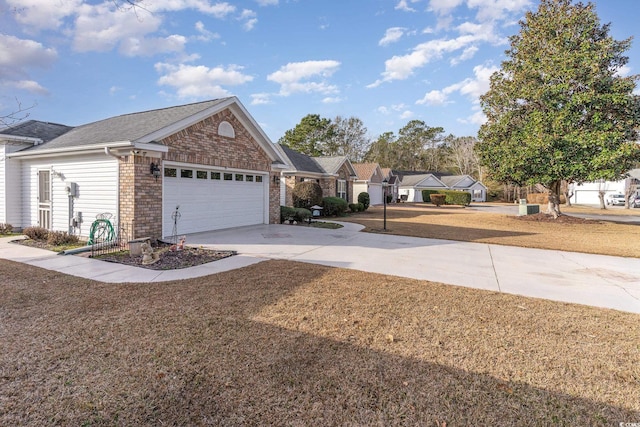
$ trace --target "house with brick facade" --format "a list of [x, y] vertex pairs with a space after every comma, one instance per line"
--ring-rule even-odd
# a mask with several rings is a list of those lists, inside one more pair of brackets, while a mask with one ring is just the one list
[[95, 218], [109, 218], [114, 226], [129, 230], [129, 238], [161, 238], [170, 236], [175, 232], [185, 234], [243, 226], [279, 222], [280, 172], [286, 168], [286, 160], [235, 96], [202, 102], [122, 115], [76, 127], [49, 140], [33, 137], [11, 138], [11, 130], [0, 131], [0, 144], [5, 155], [0, 161], [0, 176], [4, 183], [12, 182], [9, 192], [6, 186], [0, 188], [0, 198], [3, 206], [14, 206], [12, 210], [3, 210], [0, 222], [10, 223], [16, 228], [37, 226], [87, 237]]
[[281, 144], [277, 146], [287, 161], [288, 167], [281, 171], [280, 180], [280, 204], [284, 206], [293, 206], [293, 189], [297, 182], [314, 181], [320, 184], [323, 192], [323, 197], [339, 197], [349, 202], [352, 198], [353, 191], [353, 182], [357, 174], [346, 156], [330, 156], [312, 157], [298, 152]]

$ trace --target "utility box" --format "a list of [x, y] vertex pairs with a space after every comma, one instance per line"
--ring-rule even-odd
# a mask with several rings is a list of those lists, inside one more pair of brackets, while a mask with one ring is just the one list
[[[528, 204], [526, 203], [526, 199], [521, 199], [521, 203], [519, 205], [519, 216], [531, 215], [532, 214], [537, 214], [540, 212], [539, 205], [537, 204]], [[524, 204], [523, 205], [522, 200], [524, 200]]]
[[65, 189], [69, 197], [77, 197], [78, 190], [78, 186], [77, 183], [73, 182], [70, 182], [66, 185]]

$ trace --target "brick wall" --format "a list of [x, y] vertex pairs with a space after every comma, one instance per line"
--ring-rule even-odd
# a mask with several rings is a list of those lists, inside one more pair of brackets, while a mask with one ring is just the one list
[[[169, 147], [168, 153], [164, 154], [163, 160], [188, 163], [209, 166], [262, 171], [268, 173], [269, 199], [269, 223], [279, 223], [279, 182], [274, 182], [271, 166], [271, 159], [236, 118], [230, 110], [226, 109], [162, 140], [161, 143]], [[120, 207], [122, 222], [133, 223], [135, 237], [145, 237], [160, 238], [162, 233], [162, 179], [155, 180], [149, 172], [150, 159], [137, 156], [128, 156], [120, 164]], [[231, 124], [235, 132], [235, 139], [218, 135], [218, 126], [223, 120]]]
[[151, 237], [155, 239], [162, 237], [162, 182], [160, 178], [156, 181], [150, 172], [150, 164], [153, 160], [156, 164], [160, 159], [153, 159], [140, 156], [126, 156], [119, 162], [120, 188], [120, 213], [119, 224], [126, 229], [130, 229], [132, 234], [129, 238]]

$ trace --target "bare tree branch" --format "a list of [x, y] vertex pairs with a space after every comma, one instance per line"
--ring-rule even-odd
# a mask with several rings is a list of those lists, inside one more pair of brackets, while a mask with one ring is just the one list
[[15, 97], [15, 101], [17, 105], [16, 109], [8, 114], [0, 116], [0, 127], [9, 127], [14, 125], [22, 121], [27, 119], [30, 115], [29, 109], [30, 110], [37, 106], [37, 103], [34, 102], [34, 104], [28, 107], [23, 107], [22, 103]]

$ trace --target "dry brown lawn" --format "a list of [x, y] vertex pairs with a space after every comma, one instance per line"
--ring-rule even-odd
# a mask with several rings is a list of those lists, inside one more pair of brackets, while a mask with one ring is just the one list
[[[242, 269], [190, 280], [161, 283], [105, 284], [0, 259], [0, 426], [251, 425], [358, 425], [481, 426], [617, 425], [621, 422], [640, 422], [640, 315], [615, 311], [289, 261], [268, 261]], [[592, 221], [585, 223], [528, 222], [504, 215], [488, 214], [457, 208], [433, 208], [422, 206], [391, 206], [387, 213], [390, 233], [630, 256], [638, 256], [640, 226]], [[377, 232], [382, 228], [382, 210], [376, 208], [350, 218]]]
[[158, 425], [332, 425], [509, 426], [574, 425], [616, 425], [620, 422], [640, 422], [640, 315], [288, 261], [268, 261], [239, 270], [196, 279], [164, 283], [105, 284], [0, 259], [0, 426], [74, 425], [79, 426]]
[[[387, 229], [390, 234], [498, 244], [505, 245], [630, 257], [640, 257], [640, 209], [606, 209], [605, 215], [638, 215], [638, 220], [636, 224], [597, 220], [584, 220], [573, 217], [573, 221], [567, 223], [568, 217], [558, 221], [530, 221], [523, 217], [512, 215], [489, 213], [453, 206], [445, 206], [438, 208], [429, 204], [396, 204], [387, 206]], [[383, 228], [383, 207], [375, 206], [366, 211], [339, 220], [360, 223], [366, 227], [365, 231], [381, 232]], [[563, 207], [563, 211], [569, 215], [578, 213], [591, 214], [603, 214], [601, 210], [592, 208], [578, 207], [569, 208]]]

